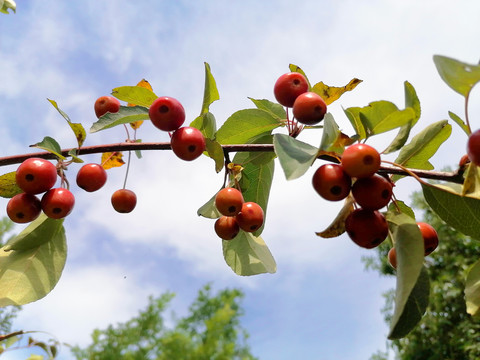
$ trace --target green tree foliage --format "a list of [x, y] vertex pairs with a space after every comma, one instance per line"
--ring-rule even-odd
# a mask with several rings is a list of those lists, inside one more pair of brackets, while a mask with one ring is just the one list
[[148, 359], [161, 360], [173, 359], [194, 360], [250, 360], [257, 359], [251, 354], [246, 341], [249, 335], [240, 325], [240, 316], [244, 313], [240, 304], [243, 293], [236, 289], [224, 289], [213, 296], [211, 286], [207, 285], [200, 289], [196, 298], [190, 307], [188, 315], [176, 320], [174, 327], [167, 327], [164, 313], [174, 295], [170, 292], [155, 298], [150, 296], [148, 306], [135, 317], [126, 322], [108, 326], [105, 330], [95, 330], [92, 334], [92, 343], [83, 349], [77, 346], [71, 350], [78, 360], [115, 360], [119, 359], [132, 360], [144, 360]]
[[[430, 276], [430, 298], [428, 310], [422, 320], [412, 332], [402, 339], [392, 341], [390, 345], [394, 350], [399, 360], [441, 360], [480, 359], [480, 344], [479, 340], [480, 326], [480, 320], [474, 318], [466, 312], [464, 289], [468, 270], [480, 257], [480, 249], [478, 241], [464, 235], [444, 223], [431, 209], [420, 194], [415, 194], [414, 199], [415, 207], [423, 211], [423, 221], [429, 223], [437, 230], [439, 237], [439, 247], [431, 254], [425, 258], [425, 265]], [[367, 268], [374, 269], [387, 276], [395, 276], [395, 271], [388, 262], [387, 254], [391, 244], [386, 242], [378, 248], [377, 257], [370, 257], [365, 259]], [[386, 304], [383, 310], [386, 322], [390, 322], [393, 310], [394, 290], [385, 293]], [[372, 359], [386, 359], [386, 353], [378, 352]]]

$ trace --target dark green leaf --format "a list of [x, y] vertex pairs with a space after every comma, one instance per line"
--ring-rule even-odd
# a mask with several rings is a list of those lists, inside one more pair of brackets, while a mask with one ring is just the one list
[[261, 237], [254, 236], [253, 234], [242, 231], [232, 240], [227, 241], [225, 240], [222, 241], [224, 257], [226, 262], [236, 274], [243, 276], [257, 275], [263, 273], [276, 273], [276, 263], [270, 251]]
[[115, 126], [133, 122], [141, 120], [149, 120], [149, 109], [145, 107], [141, 106], [121, 106], [119, 111], [116, 113], [107, 113], [99, 118], [92, 126], [89, 131], [92, 133], [110, 128]]
[[23, 192], [18, 186], [16, 183], [16, 179], [15, 178], [16, 172], [14, 171], [1, 175], [0, 178], [0, 196], [6, 198], [10, 198], [18, 194]]
[[300, 177], [308, 170], [315, 160], [318, 153], [318, 148], [312, 146], [306, 143], [300, 141], [290, 136], [282, 134], [275, 134], [273, 143], [276, 154], [284, 171], [287, 180], [291, 180]]
[[268, 111], [257, 109], [244, 109], [236, 112], [229, 117], [217, 132], [216, 139], [220, 144], [243, 144], [251, 142], [253, 138], [270, 132], [274, 129], [283, 125], [280, 121]]
[[209, 64], [205, 62], [205, 81], [204, 96], [202, 106], [201, 114], [205, 114], [205, 113], [209, 112], [209, 106], [215, 101], [220, 99], [215, 80], [211, 72]]
[[269, 112], [278, 119], [282, 120], [286, 119], [286, 113], [285, 108], [281, 105], [277, 103], [275, 103], [265, 99], [257, 99], [249, 98], [255, 105], [258, 109], [264, 110]]
[[480, 65], [473, 65], [465, 63], [459, 61], [445, 56], [435, 55], [433, 58], [435, 64], [438, 72], [446, 84], [456, 92], [466, 97], [476, 83], [477, 84], [480, 80]]
[[480, 199], [468, 196], [463, 196], [452, 189], [444, 186], [422, 183], [422, 188], [425, 199], [428, 204], [435, 212], [439, 217], [449, 225], [466, 235], [480, 240]]
[[56, 140], [51, 137], [47, 136], [42, 140], [42, 141], [33, 145], [30, 145], [30, 147], [34, 147], [42, 149], [51, 153], [55, 155], [60, 159], [65, 159], [65, 157], [61, 154], [62, 150], [60, 146]]
[[147, 88], [142, 86], [123, 86], [112, 89], [112, 95], [118, 99], [123, 101], [143, 107], [149, 108], [151, 105], [158, 97], [154, 92]]

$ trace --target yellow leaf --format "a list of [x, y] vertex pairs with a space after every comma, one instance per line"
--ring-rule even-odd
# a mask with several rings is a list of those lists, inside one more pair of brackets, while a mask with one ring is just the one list
[[119, 167], [125, 164], [125, 163], [122, 158], [123, 154], [120, 152], [107, 152], [102, 154], [102, 158], [101, 162], [102, 166], [105, 170], [115, 167]]
[[348, 84], [343, 87], [337, 87], [329, 86], [321, 82], [318, 83], [313, 86], [312, 91], [316, 93], [321, 96], [326, 103], [328, 105], [335, 101], [339, 99], [345, 92], [353, 90], [358, 84], [363, 81], [354, 77]]
[[[142, 79], [136, 86], [148, 89], [149, 90], [153, 91], [152, 87], [148, 81], [144, 79]], [[143, 123], [143, 120], [139, 120], [141, 121], [138, 121], [130, 123], [130, 126], [135, 130], [139, 128]], [[134, 106], [137, 104], [129, 103], [128, 102], [127, 106]]]

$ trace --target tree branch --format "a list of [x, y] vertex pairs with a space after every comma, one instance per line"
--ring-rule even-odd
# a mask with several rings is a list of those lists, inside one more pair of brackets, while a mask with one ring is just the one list
[[[78, 155], [82, 155], [109, 152], [115, 152], [141, 150], [171, 150], [170, 142], [158, 142], [136, 143], [125, 142], [119, 143], [89, 146], [79, 148]], [[422, 170], [417, 170], [411, 169], [412, 172], [421, 178], [444, 181], [463, 184], [463, 171], [459, 170], [454, 172], [445, 172]], [[231, 145], [222, 145], [225, 155], [227, 155], [232, 152], [270, 152], [275, 150], [272, 144], [233, 144]], [[21, 163], [28, 158], [37, 157], [47, 159], [56, 159], [55, 155], [47, 151], [43, 151], [4, 157], [0, 157], [0, 166], [4, 166]], [[408, 173], [398, 168], [381, 166], [380, 171], [381, 173], [401, 175], [409, 176]], [[329, 161], [338, 162], [336, 158], [323, 155], [318, 158]], [[62, 149], [61, 154], [67, 157], [69, 152], [75, 149], [72, 148]]]

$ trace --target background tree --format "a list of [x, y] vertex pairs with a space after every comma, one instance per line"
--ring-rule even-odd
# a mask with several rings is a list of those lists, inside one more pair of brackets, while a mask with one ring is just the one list
[[[471, 265], [480, 258], [480, 248], [477, 241], [462, 234], [444, 223], [428, 206], [420, 193], [415, 193], [414, 198], [414, 204], [416, 208], [423, 211], [423, 221], [429, 223], [437, 230], [439, 238], [439, 248], [426, 258], [426, 267], [430, 276], [430, 292], [429, 307], [424, 317], [417, 327], [405, 337], [391, 342], [391, 346], [400, 360], [469, 359], [480, 359], [480, 345], [479, 341], [480, 321], [467, 314], [464, 294], [466, 274]], [[387, 242], [378, 247], [377, 257], [372, 256], [365, 259], [367, 268], [376, 270], [387, 276], [395, 276], [395, 271], [388, 262], [387, 257], [391, 244]], [[383, 310], [386, 322], [390, 322], [393, 310], [394, 290], [385, 293], [386, 304]], [[379, 352], [371, 359], [387, 359], [387, 353]]]
[[86, 359], [105, 360], [115, 359], [142, 360], [149, 359], [162, 360], [173, 359], [196, 360], [223, 360], [240, 359], [245, 360], [256, 359], [250, 352], [249, 347], [246, 343], [248, 336], [246, 330], [241, 327], [239, 318], [243, 313], [240, 301], [244, 294], [238, 289], [224, 289], [213, 296], [211, 286], [207, 285], [200, 289], [196, 298], [190, 307], [188, 315], [175, 321], [173, 328], [166, 327], [164, 313], [174, 295], [168, 292], [156, 298], [150, 297], [147, 307], [136, 316], [126, 322], [108, 326], [105, 330], [96, 329], [92, 334], [92, 343], [84, 348], [77, 346], [71, 349], [77, 359], [82, 360]]

